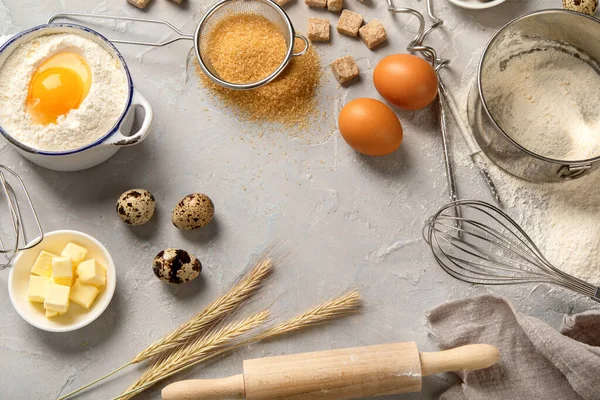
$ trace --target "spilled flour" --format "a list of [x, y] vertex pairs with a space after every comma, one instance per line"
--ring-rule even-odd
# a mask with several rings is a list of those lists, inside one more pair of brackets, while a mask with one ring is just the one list
[[556, 266], [562, 270], [596, 285], [600, 285], [600, 176], [599, 171], [578, 180], [552, 184], [536, 184], [524, 181], [507, 174], [495, 166], [490, 166], [490, 173], [509, 212], [516, 218], [549, 260]]
[[501, 128], [522, 146], [540, 155], [556, 159], [573, 161], [592, 158], [600, 154], [600, 109], [597, 104], [600, 97], [600, 68], [584, 54], [579, 53], [576, 49], [550, 42], [520, 38], [522, 42], [517, 46], [511, 45], [510, 49], [522, 47], [528, 49], [509, 54], [504, 54], [485, 64], [482, 77], [483, 92], [491, 113]]

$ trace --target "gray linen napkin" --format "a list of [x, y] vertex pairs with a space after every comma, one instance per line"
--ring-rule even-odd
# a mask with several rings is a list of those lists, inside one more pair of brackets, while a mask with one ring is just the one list
[[455, 386], [442, 395], [443, 400], [476, 399], [494, 400], [521, 399], [575, 399], [600, 400], [600, 311], [590, 311], [572, 316], [564, 316], [560, 332], [535, 318], [518, 312], [504, 299], [490, 294], [448, 302], [426, 313], [430, 331], [437, 340], [441, 348], [445, 349], [473, 343], [487, 343], [497, 346], [501, 352], [501, 362], [486, 370], [457, 373], [464, 382]]

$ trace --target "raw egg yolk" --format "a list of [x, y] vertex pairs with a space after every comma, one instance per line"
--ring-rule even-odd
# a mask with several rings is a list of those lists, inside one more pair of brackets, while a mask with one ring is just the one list
[[45, 125], [55, 123], [59, 117], [66, 114], [73, 109], [77, 109], [88, 94], [92, 80], [91, 70], [85, 59], [78, 54], [71, 52], [63, 52], [49, 58], [40, 65], [34, 73], [30, 82], [27, 100], [27, 108], [34, 122]]

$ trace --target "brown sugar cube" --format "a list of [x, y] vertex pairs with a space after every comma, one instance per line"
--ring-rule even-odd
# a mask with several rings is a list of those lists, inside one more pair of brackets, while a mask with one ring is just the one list
[[283, 6], [291, 1], [292, 0], [274, 0], [274, 2], [280, 6]]
[[313, 7], [321, 8], [325, 8], [327, 4], [327, 0], [305, 0], [305, 2], [308, 6]]
[[128, 2], [138, 8], [142, 9], [146, 7], [150, 1], [151, 0], [128, 0]]
[[330, 40], [330, 24], [328, 20], [319, 18], [308, 18], [308, 37], [311, 41], [320, 42], [325, 42]]
[[327, 3], [327, 7], [329, 11], [338, 12], [342, 10], [343, 6], [343, 0], [328, 0]]
[[370, 50], [387, 40], [386, 32], [382, 23], [376, 19], [375, 19], [365, 25], [359, 30], [359, 34], [364, 43], [365, 43]]
[[354, 79], [359, 75], [359, 71], [358, 66], [353, 57], [348, 55], [343, 57], [339, 58], [332, 62], [331, 67], [334, 76], [339, 83], [342, 84], [346, 83]]
[[338, 32], [351, 36], [357, 36], [363, 21], [363, 17], [359, 14], [349, 10], [344, 9], [342, 12], [339, 19], [337, 27]]

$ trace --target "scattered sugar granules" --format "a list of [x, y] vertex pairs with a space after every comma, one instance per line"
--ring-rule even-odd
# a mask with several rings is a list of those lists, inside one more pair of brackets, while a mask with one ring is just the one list
[[[208, 89], [212, 95], [214, 101], [219, 101], [230, 108], [242, 119], [253, 122], [275, 122], [295, 131], [308, 129], [312, 118], [318, 114], [316, 93], [320, 83], [321, 76], [320, 59], [314, 48], [310, 47], [306, 54], [292, 59], [284, 71], [273, 81], [266, 85], [256, 89], [243, 91], [227, 89], [211, 81], [202, 71], [196, 61], [195, 67], [200, 79], [201, 84]], [[304, 47], [304, 43], [297, 39], [295, 43], [296, 51]]]
[[210, 32], [206, 45], [208, 58], [218, 76], [223, 80], [238, 84], [245, 84], [257, 82], [267, 77], [278, 68], [283, 61], [287, 52], [286, 42], [277, 25], [262, 16], [254, 14], [234, 14], [221, 19]]

